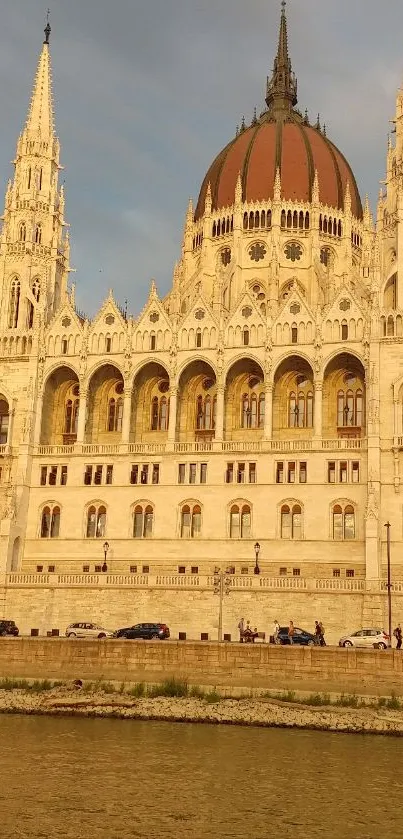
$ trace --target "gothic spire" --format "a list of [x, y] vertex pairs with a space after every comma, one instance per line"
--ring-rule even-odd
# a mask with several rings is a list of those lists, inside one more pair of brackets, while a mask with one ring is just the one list
[[297, 104], [297, 81], [295, 75], [292, 70], [291, 61], [288, 50], [288, 44], [287, 21], [285, 10], [286, 4], [286, 0], [282, 0], [281, 6], [282, 6], [277, 54], [275, 58], [272, 76], [267, 79], [267, 89], [266, 102], [269, 109], [274, 108], [284, 110], [289, 110]]
[[48, 20], [45, 30], [45, 39], [43, 43], [35, 77], [32, 95], [25, 126], [25, 130], [31, 134], [39, 135], [42, 141], [50, 141], [54, 136], [54, 117], [53, 112], [52, 89], [51, 67], [49, 45], [50, 25]]

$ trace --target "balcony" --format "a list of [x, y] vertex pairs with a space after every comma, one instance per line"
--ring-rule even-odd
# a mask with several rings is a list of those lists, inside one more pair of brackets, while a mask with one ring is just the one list
[[[367, 438], [353, 437], [339, 437], [335, 439], [311, 439], [239, 441], [218, 441], [212, 440], [165, 443], [139, 443], [121, 444], [69, 443], [53, 445], [40, 445], [35, 448], [34, 455], [41, 456], [62, 456], [75, 455], [79, 456], [116, 455], [131, 455], [160, 456], [166, 453], [189, 454], [241, 454], [245, 455], [266, 454], [280, 454], [298, 452], [325, 452], [355, 450], [364, 452], [367, 448]], [[398, 445], [403, 448], [403, 437], [398, 437]], [[73, 439], [75, 435], [65, 435]]]

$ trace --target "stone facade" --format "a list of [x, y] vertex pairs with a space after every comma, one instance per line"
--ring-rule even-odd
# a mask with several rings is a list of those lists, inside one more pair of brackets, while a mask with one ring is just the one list
[[[366, 620], [383, 620], [387, 520], [391, 523], [392, 568], [396, 598], [402, 585], [403, 504], [401, 494], [403, 435], [403, 293], [399, 265], [403, 257], [403, 90], [397, 96], [395, 142], [388, 145], [385, 187], [380, 192], [375, 226], [367, 203], [362, 207], [351, 169], [321, 128], [296, 111], [296, 84], [288, 54], [286, 19], [282, 11], [278, 52], [263, 114], [233, 140], [234, 156], [244, 140], [282, 124], [284, 152], [266, 194], [239, 169], [230, 205], [222, 207], [223, 183], [204, 183], [195, 213], [190, 202], [186, 215], [181, 257], [174, 270], [171, 292], [162, 300], [153, 281], [143, 311], [136, 319], [120, 309], [111, 292], [92, 321], [76, 310], [74, 286], [69, 285], [69, 242], [64, 212], [64, 190], [58, 186], [60, 149], [53, 118], [48, 27], [39, 61], [29, 113], [17, 145], [14, 176], [7, 186], [0, 244], [0, 453], [0, 564], [4, 610], [26, 628], [38, 625], [42, 632], [78, 617], [116, 622], [129, 617], [131, 597], [145, 604], [137, 618], [160, 616], [186, 631], [213, 631], [214, 624], [193, 610], [210, 609], [214, 568], [224, 568], [235, 574], [238, 613], [252, 581], [256, 557], [261, 574], [255, 594], [261, 622], [274, 608], [279, 619], [304, 621], [333, 615], [343, 630]], [[307, 141], [309, 181], [294, 179], [296, 145], [304, 136]], [[333, 157], [335, 206], [325, 202], [333, 194], [320, 158], [326, 153]], [[195, 579], [210, 577], [206, 596]], [[220, 179], [235, 165], [225, 158]], [[274, 592], [268, 610], [267, 588]]]

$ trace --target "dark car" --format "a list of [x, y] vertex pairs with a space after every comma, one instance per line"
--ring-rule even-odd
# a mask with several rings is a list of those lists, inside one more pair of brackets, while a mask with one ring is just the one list
[[9, 635], [14, 636], [19, 636], [19, 630], [14, 621], [8, 620], [0, 620], [0, 636], [5, 636]]
[[[310, 646], [317, 645], [318, 643], [317, 637], [313, 634], [300, 628], [294, 627], [293, 644], [295, 645]], [[288, 633], [288, 627], [280, 627], [278, 634], [278, 642], [283, 645], [287, 645], [290, 644]]]
[[147, 640], [154, 639], [158, 639], [162, 640], [170, 637], [170, 630], [166, 624], [158, 623], [140, 623], [128, 628], [122, 628], [116, 631], [115, 637], [119, 638], [136, 639], [143, 639]]

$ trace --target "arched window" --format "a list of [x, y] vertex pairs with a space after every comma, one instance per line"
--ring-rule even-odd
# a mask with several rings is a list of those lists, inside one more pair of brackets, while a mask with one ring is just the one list
[[121, 432], [122, 428], [123, 412], [123, 398], [114, 399], [116, 398], [110, 398], [108, 405], [108, 423], [107, 430], [110, 432]]
[[265, 394], [261, 393], [259, 397], [258, 418], [258, 422], [259, 428], [264, 428], [265, 420]]
[[103, 538], [106, 534], [106, 508], [102, 505], [98, 506], [92, 505], [88, 508], [87, 516], [86, 538]]
[[23, 222], [20, 224], [19, 231], [19, 241], [21, 242], [25, 242], [26, 240], [26, 226], [25, 222]]
[[289, 427], [292, 428], [298, 427], [298, 412], [297, 401], [295, 392], [291, 392], [289, 395]]
[[247, 429], [245, 428], [250, 428], [250, 417], [249, 398], [248, 394], [244, 394], [242, 398], [242, 428]]
[[231, 507], [230, 514], [230, 538], [237, 539], [242, 538], [246, 539], [251, 538], [251, 509], [249, 505], [244, 504], [241, 509], [237, 503]]
[[160, 398], [154, 396], [151, 403], [151, 431], [167, 431], [169, 423], [169, 400], [164, 396]]
[[[28, 301], [28, 329], [31, 329], [33, 327], [34, 317], [35, 310], [33, 302]], [[32, 294], [37, 303], [39, 302], [40, 294], [40, 281], [37, 277], [33, 282], [32, 289]]]
[[65, 413], [64, 434], [77, 434], [78, 419], [79, 405], [79, 399], [68, 399], [65, 406]]
[[16, 278], [12, 281], [11, 288], [10, 296], [9, 317], [8, 324], [9, 328], [17, 328], [18, 324], [18, 320], [20, 300], [20, 281]]
[[249, 344], [250, 335], [249, 330], [246, 326], [243, 331], [243, 344], [244, 346], [248, 346]]
[[41, 538], [56, 538], [59, 536], [60, 528], [60, 507], [57, 505], [47, 505], [42, 509], [40, 532]]
[[150, 505], [136, 505], [133, 512], [133, 537], [138, 539], [145, 538], [151, 538], [153, 534], [154, 514], [153, 507]]
[[201, 348], [202, 346], [202, 333], [200, 328], [198, 328], [196, 332], [196, 348]]
[[168, 403], [166, 397], [162, 397], [160, 401], [159, 422], [159, 427], [161, 431], [166, 431], [168, 427]]
[[154, 396], [152, 400], [151, 411], [151, 430], [154, 431], [158, 430], [159, 420], [159, 402], [158, 397]]
[[37, 244], [41, 244], [42, 240], [42, 228], [40, 224], [38, 224], [35, 229], [35, 243]]
[[181, 509], [180, 534], [181, 538], [185, 539], [194, 538], [199, 538], [201, 535], [201, 507], [198, 505], [191, 506], [187, 504]]
[[291, 391], [289, 395], [288, 412], [288, 420], [289, 428], [313, 428], [313, 391], [298, 390], [298, 395], [295, 391]]
[[351, 389], [338, 391], [337, 398], [337, 420], [339, 428], [346, 427], [355, 427], [362, 428], [364, 421], [364, 401], [362, 388], [358, 388], [355, 392]]
[[299, 504], [290, 505], [285, 503], [281, 508], [281, 539], [295, 539], [297, 540], [302, 538], [302, 510]]
[[254, 429], [258, 428], [258, 411], [257, 409], [258, 405], [257, 401], [257, 397], [255, 393], [252, 393], [250, 401], [250, 427]]
[[9, 420], [9, 408], [8, 404], [6, 400], [0, 398], [0, 445], [4, 445], [8, 443]]
[[338, 541], [343, 540], [350, 540], [355, 539], [356, 535], [355, 512], [353, 505], [346, 505], [344, 508], [340, 503], [333, 506], [332, 515], [333, 539]]

